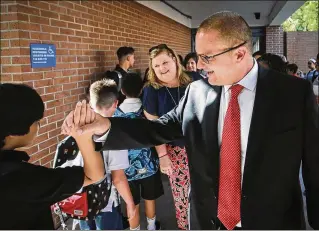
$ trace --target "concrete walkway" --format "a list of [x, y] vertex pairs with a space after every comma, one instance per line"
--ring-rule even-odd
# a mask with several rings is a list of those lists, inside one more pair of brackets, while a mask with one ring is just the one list
[[[156, 207], [157, 219], [161, 222], [162, 228], [162, 229], [169, 230], [176, 230], [177, 226], [175, 216], [175, 212], [173, 200], [170, 185], [167, 176], [162, 174], [162, 180], [164, 188], [164, 192], [165, 194], [156, 201]], [[140, 208], [141, 220], [141, 230], [146, 230], [146, 222], [144, 206], [144, 202], [142, 199]], [[191, 208], [191, 229], [194, 230], [198, 230], [199, 228], [194, 212]], [[72, 228], [72, 219], [67, 220], [68, 229], [71, 230]], [[125, 203], [122, 203], [123, 210], [121, 211], [125, 211]], [[307, 221], [307, 230], [311, 230], [310, 226], [309, 225]], [[306, 210], [305, 200], [305, 196], [304, 199], [304, 207]], [[79, 228], [77, 225], [76, 229], [78, 230]], [[303, 189], [303, 184], [302, 187]], [[305, 214], [306, 216], [306, 211]]]

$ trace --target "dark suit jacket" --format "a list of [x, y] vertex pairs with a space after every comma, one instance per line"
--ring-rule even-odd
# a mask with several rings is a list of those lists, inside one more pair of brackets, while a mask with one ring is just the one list
[[[306, 189], [308, 216], [309, 223], [314, 229], [319, 229], [319, 149], [318, 110], [311, 85], [308, 81], [269, 70], [264, 69], [259, 66], [255, 100], [248, 141], [242, 188], [241, 213], [241, 220], [243, 229], [305, 229], [304, 222], [301, 191], [298, 177], [301, 160], [303, 164], [303, 176]], [[184, 135], [186, 140], [186, 147], [189, 160], [192, 194], [201, 229], [211, 229], [218, 228], [217, 209], [219, 173], [219, 150], [217, 126], [218, 122], [221, 87], [212, 86], [203, 79], [191, 83], [177, 107], [156, 121], [122, 119], [124, 118], [111, 118], [111, 128], [104, 149], [117, 149], [134, 148], [157, 145], [177, 139]]]

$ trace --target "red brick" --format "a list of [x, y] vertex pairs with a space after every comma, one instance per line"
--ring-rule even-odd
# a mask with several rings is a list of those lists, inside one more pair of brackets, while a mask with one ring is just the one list
[[50, 19], [50, 25], [53, 26], [66, 28], [67, 27], [67, 23], [65, 22], [59, 21], [61, 20]]
[[[25, 38], [26, 39], [30, 39], [30, 32], [26, 31], [19, 31], [19, 37], [20, 39]], [[35, 33], [37, 32], [32, 32]]]
[[77, 102], [78, 101], [78, 97], [76, 95], [74, 96], [67, 97], [63, 99], [64, 104], [69, 104], [70, 103]]
[[62, 75], [65, 76], [70, 76], [78, 74], [77, 73], [77, 71], [75, 70], [64, 70], [63, 72], [62, 70]]
[[29, 1], [29, 5], [34, 7], [46, 10], [49, 10], [50, 8], [48, 3], [37, 1]]
[[63, 118], [64, 120], [64, 113], [61, 113], [48, 117], [48, 124], [58, 121], [62, 120]]
[[77, 36], [83, 37], [87, 37], [88, 35], [88, 33], [83, 31], [76, 31], [75, 34]]
[[29, 64], [30, 62], [30, 57], [12, 57], [12, 64]]
[[[41, 134], [46, 133], [53, 130], [57, 128], [56, 123], [52, 123], [50, 124], [49, 124], [45, 126], [40, 127], [40, 128], [38, 133]], [[53, 109], [55, 108], [51, 109], [51, 110], [55, 110]]]
[[60, 15], [60, 20], [70, 22], [74, 22], [74, 17], [73, 16], [65, 15]]
[[40, 10], [35, 8], [22, 5], [17, 5], [17, 11], [18, 9], [17, 13], [18, 12], [24, 13], [32, 15], [36, 15], [40, 16]]
[[74, 7], [75, 10], [82, 12], [88, 12], [88, 8], [86, 7], [80, 6], [82, 5], [75, 4]]
[[62, 99], [66, 97], [70, 96], [70, 91], [65, 91], [61, 92], [55, 93], [55, 99]]
[[1, 32], [1, 39], [6, 39], [19, 38], [19, 31], [15, 30], [17, 31], [7, 31]]
[[69, 23], [71, 22], [67, 23], [67, 27], [70, 28], [78, 30], [81, 30], [81, 25], [73, 23]]
[[19, 22], [19, 27], [21, 30], [32, 31], [40, 31], [40, 27], [41, 28], [39, 24], [33, 24], [25, 22]]
[[59, 18], [59, 14], [57, 14], [57, 13], [45, 10], [41, 10], [41, 16], [45, 17], [50, 18], [58, 19]]
[[67, 112], [72, 110], [71, 104], [67, 104], [69, 105], [64, 105], [56, 107], [56, 113]]
[[30, 160], [29, 161], [30, 163], [34, 163], [43, 157], [49, 154], [49, 148], [43, 147], [46, 149], [42, 149], [41, 147], [39, 147], [41, 151], [38, 152], [30, 156]]
[[54, 159], [55, 153], [52, 153], [46, 156], [41, 159], [40, 158], [41, 165], [42, 165], [49, 168], [50, 166], [51, 168], [51, 164], [50, 162]]
[[44, 103], [46, 104], [46, 107], [47, 109], [59, 106], [60, 104], [61, 106], [62, 101], [60, 100], [55, 100], [53, 101], [48, 102]]
[[42, 98], [43, 102], [46, 102], [54, 100], [54, 94], [49, 94], [47, 95], [43, 95]]
[[47, 25], [50, 25], [50, 22], [49, 18], [44, 17], [34, 16], [30, 15], [30, 22], [35, 23]]
[[54, 130], [50, 132], [49, 133], [49, 138], [55, 137], [60, 134], [61, 134], [61, 129], [59, 128]]
[[48, 133], [46, 133], [41, 135], [40, 135], [36, 137], [33, 143], [37, 144], [41, 142], [43, 142], [48, 139]]
[[18, 18], [17, 13], [12, 13], [2, 14], [1, 12], [1, 22], [6, 22], [11, 21], [18, 20]]
[[1, 74], [0, 76], [1, 82], [6, 83], [4, 82], [9, 82], [13, 81], [12, 76], [11, 74]]
[[[34, 145], [34, 146], [28, 148], [26, 151], [29, 155], [33, 155], [31, 154], [38, 152], [39, 148], [38, 150], [38, 145]], [[34, 141], [33, 143], [35, 143]]]
[[69, 36], [68, 37], [68, 41], [71, 42], [75, 42], [80, 43], [81, 41], [81, 37]]
[[73, 35], [75, 34], [74, 30], [68, 29], [60, 28], [60, 34]]
[[62, 14], [66, 14], [67, 10], [65, 7], [58, 6], [56, 5], [50, 4], [50, 11]]
[[63, 35], [58, 35], [52, 34], [51, 36], [51, 40], [56, 41], [66, 41], [67, 40], [67, 36]]
[[45, 79], [43, 80], [35, 81], [34, 84], [35, 87], [40, 87], [51, 86], [53, 83], [52, 79]]
[[63, 6], [70, 9], [74, 9], [74, 4], [70, 2], [66, 1], [59, 1], [59, 5]]
[[43, 73], [34, 73], [30, 72], [32, 73], [25, 73], [14, 75], [13, 76], [13, 80], [16, 81], [21, 81], [25, 82], [23, 81], [38, 80], [43, 79]]
[[77, 89], [71, 90], [71, 95], [75, 95], [84, 94], [85, 92], [85, 88], [81, 88]]
[[2, 66], [2, 73], [17, 73], [21, 72], [21, 67], [19, 66]]
[[25, 22], [29, 22], [30, 18], [31, 15], [26, 14], [18, 12], [17, 14], [18, 20], [19, 22], [24, 21]]
[[59, 92], [62, 91], [62, 86], [60, 85], [56, 86], [45, 87], [45, 92], [46, 94], [51, 93]]
[[11, 64], [11, 57], [1, 57], [1, 65], [10, 64]]
[[88, 21], [85, 19], [79, 18], [75, 18], [75, 22], [79, 24], [87, 25]]

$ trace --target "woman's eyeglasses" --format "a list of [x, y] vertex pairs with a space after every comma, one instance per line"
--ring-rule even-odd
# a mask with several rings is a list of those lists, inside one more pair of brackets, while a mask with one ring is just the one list
[[198, 54], [198, 55], [206, 64], [210, 64], [208, 63], [213, 59], [218, 56], [226, 53], [236, 49], [242, 46], [248, 42], [246, 41], [234, 47], [229, 48], [222, 52], [211, 56], [207, 56], [202, 54]]
[[158, 49], [166, 49], [171, 51], [171, 49], [165, 44], [159, 44], [161, 45], [154, 46], [149, 49], [149, 53], [151, 53], [153, 50]]

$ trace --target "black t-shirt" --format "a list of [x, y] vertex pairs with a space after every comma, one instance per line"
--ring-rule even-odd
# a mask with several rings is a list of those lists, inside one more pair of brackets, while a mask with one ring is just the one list
[[52, 169], [27, 163], [29, 157], [25, 152], [17, 151], [0, 151], [0, 203], [1, 207], [0, 212], [0, 229], [23, 229], [27, 230], [32, 229], [41, 229], [50, 230], [54, 229], [50, 206], [55, 203], [60, 201], [74, 194], [83, 186], [84, 180], [84, 172], [82, 167], [71, 167], [56, 169]]
[[[124, 81], [127, 75], [127, 72], [118, 65], [117, 64], [114, 70], [114, 71], [107, 71], [106, 74], [106, 78], [112, 79], [117, 83], [115, 84], [119, 85], [119, 78], [118, 73], [116, 73], [119, 72], [120, 74], [121, 72], [122, 77], [122, 81]], [[124, 96], [120, 90], [119, 92], [119, 96], [118, 101], [119, 99], [119, 105], [123, 102], [126, 97], [125, 98], [125, 94]], [[118, 71], [116, 72], [115, 71], [116, 71]]]

